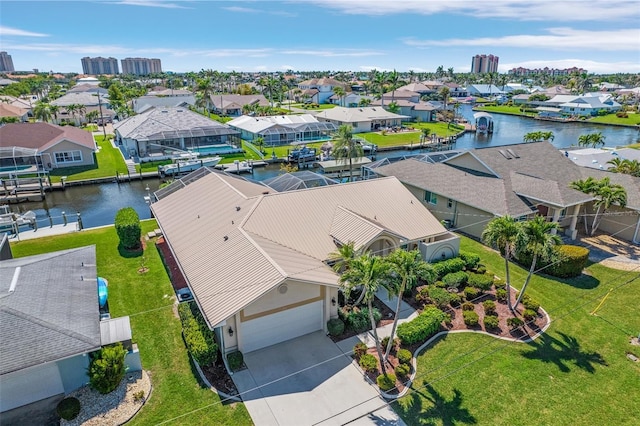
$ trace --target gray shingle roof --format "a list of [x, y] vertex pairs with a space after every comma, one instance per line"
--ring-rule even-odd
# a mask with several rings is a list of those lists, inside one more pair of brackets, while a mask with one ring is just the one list
[[40, 364], [96, 350], [101, 345], [97, 288], [95, 245], [45, 254], [1, 261], [0, 266], [0, 375]]

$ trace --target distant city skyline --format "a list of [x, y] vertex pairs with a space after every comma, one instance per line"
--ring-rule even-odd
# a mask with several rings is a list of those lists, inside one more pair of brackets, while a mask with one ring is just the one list
[[458, 73], [470, 73], [471, 58], [478, 54], [492, 54], [500, 58], [498, 72], [505, 73], [514, 68], [583, 68], [592, 73], [640, 73], [640, 8], [637, 0], [557, 0], [480, 2], [471, 0], [429, 1], [336, 0], [228, 1], [98, 0], [89, 2], [67, 1], [22, 1], [4, 0], [0, 6], [0, 50], [11, 55], [15, 69], [82, 73], [81, 57], [160, 58], [163, 71], [185, 72], [212, 69], [224, 72], [301, 71], [396, 71], [433, 72], [440, 66]]

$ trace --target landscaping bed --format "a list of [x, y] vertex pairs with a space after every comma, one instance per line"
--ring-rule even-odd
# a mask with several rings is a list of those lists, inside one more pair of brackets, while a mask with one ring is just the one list
[[219, 353], [216, 362], [207, 366], [202, 366], [201, 369], [205, 377], [212, 387], [228, 395], [233, 396], [238, 395], [238, 391], [222, 360], [222, 355]]
[[[375, 297], [371, 305], [381, 313], [381, 319], [377, 323], [377, 327], [384, 326], [393, 323], [393, 311], [385, 304], [376, 297]], [[337, 343], [343, 340], [357, 335], [365, 331], [370, 330], [370, 327], [366, 330], [355, 330], [349, 326], [345, 325], [344, 332], [338, 335], [329, 335], [333, 342]]]

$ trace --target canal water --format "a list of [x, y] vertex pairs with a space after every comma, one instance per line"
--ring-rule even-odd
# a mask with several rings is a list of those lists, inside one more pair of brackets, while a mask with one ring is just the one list
[[[95, 185], [72, 186], [63, 191], [53, 191], [46, 194], [46, 201], [11, 204], [11, 211], [22, 213], [30, 210], [34, 212], [39, 226], [48, 226], [52, 223], [57, 224], [63, 223], [65, 214], [71, 220], [75, 221], [76, 214], [80, 211], [84, 227], [93, 227], [112, 224], [117, 211], [124, 207], [133, 207], [138, 213], [141, 219], [151, 218], [150, 210], [144, 199], [148, 192], [156, 191], [161, 183], [159, 179], [154, 178], [123, 183], [111, 183]], [[552, 142], [555, 147], [562, 148], [577, 144], [580, 135], [589, 133], [600, 132], [605, 136], [605, 145], [610, 147], [621, 146], [640, 142], [640, 130], [633, 128], [606, 126], [578, 123], [558, 123], [498, 114], [494, 114], [494, 133], [490, 135], [479, 135], [468, 133], [458, 138], [455, 149], [463, 149], [507, 145], [521, 143], [523, 136], [527, 133], [537, 131], [552, 131], [556, 137]], [[280, 174], [279, 165], [270, 165], [262, 168], [255, 168], [253, 175], [244, 175], [257, 180], [263, 180]], [[420, 151], [397, 150], [377, 154], [376, 159], [420, 153]], [[463, 105], [458, 112], [473, 122], [473, 112], [469, 105]]]

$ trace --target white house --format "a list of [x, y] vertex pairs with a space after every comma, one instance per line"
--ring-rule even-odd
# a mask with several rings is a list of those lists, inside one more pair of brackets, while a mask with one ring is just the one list
[[245, 115], [234, 119], [226, 123], [229, 127], [240, 132], [241, 138], [252, 141], [259, 137], [263, 138], [265, 146], [277, 146], [290, 144], [297, 141], [302, 142], [324, 140], [330, 139], [332, 133], [336, 131], [337, 127], [332, 122], [318, 121], [312, 114], [302, 114], [300, 115], [266, 116], [254, 117]]
[[347, 85], [332, 78], [314, 78], [299, 83], [298, 88], [304, 92], [309, 91], [317, 90], [317, 93], [313, 94], [311, 101], [319, 104], [326, 103], [327, 99], [333, 95], [333, 91], [335, 87], [341, 87], [346, 90]]
[[375, 131], [382, 128], [400, 126], [403, 120], [410, 120], [410, 116], [392, 113], [381, 107], [364, 107], [352, 108], [337, 107], [321, 111], [314, 116], [320, 121], [324, 121], [333, 123], [338, 127], [344, 124], [352, 125], [353, 133], [358, 133]]

